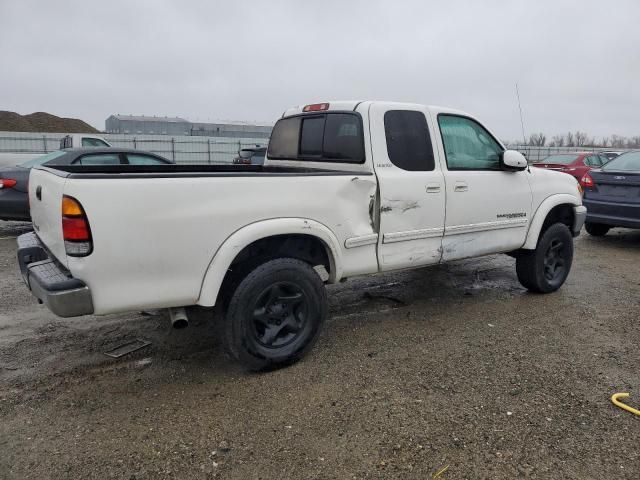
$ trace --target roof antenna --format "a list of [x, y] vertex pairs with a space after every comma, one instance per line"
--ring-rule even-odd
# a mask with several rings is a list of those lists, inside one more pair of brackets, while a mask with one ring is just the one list
[[526, 145], [526, 139], [524, 127], [522, 110], [521, 105], [518, 87], [518, 86], [517, 82], [515, 85], [517, 98], [519, 109], [521, 124], [523, 140], [523, 146]]
[[[521, 123], [522, 134], [523, 140], [523, 147], [527, 145], [524, 126], [523, 120], [523, 117], [519, 93], [518, 84], [516, 83], [515, 85], [518, 104]], [[530, 168], [528, 158], [527, 161], [527, 169], [530, 174]]]

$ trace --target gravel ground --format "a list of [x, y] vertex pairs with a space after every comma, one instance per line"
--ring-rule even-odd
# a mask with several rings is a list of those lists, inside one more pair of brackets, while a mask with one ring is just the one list
[[[603, 238], [579, 237], [572, 274], [561, 291], [545, 296], [527, 293], [517, 282], [511, 257], [493, 256], [419, 270], [361, 278], [330, 287], [331, 317], [317, 345], [308, 357], [290, 368], [265, 374], [246, 374], [223, 354], [211, 311], [194, 308], [188, 330], [172, 331], [164, 311], [61, 320], [36, 304], [18, 277], [13, 236], [26, 230], [25, 224], [0, 223], [0, 478], [139, 479], [175, 478], [284, 479], [320, 479], [375, 478], [430, 479], [439, 472], [442, 479], [511, 478], [594, 479], [640, 477], [640, 418], [613, 406], [608, 399], [615, 392], [630, 391], [629, 403], [640, 407], [640, 331], [640, 231], [617, 230]], [[115, 361], [102, 352], [137, 337], [152, 341], [152, 345]]]

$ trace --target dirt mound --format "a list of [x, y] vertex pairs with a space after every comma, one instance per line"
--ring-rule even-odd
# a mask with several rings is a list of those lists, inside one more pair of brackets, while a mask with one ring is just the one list
[[44, 112], [37, 112], [30, 114], [24, 116], [14, 112], [4, 111], [0, 111], [0, 131], [39, 132], [62, 133], [98, 133], [100, 132], [83, 121], [78, 119], [60, 117]]

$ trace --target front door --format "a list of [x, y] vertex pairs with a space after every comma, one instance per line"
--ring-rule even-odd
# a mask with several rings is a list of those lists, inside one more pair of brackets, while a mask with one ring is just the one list
[[397, 105], [392, 107], [373, 104], [370, 111], [373, 160], [380, 191], [378, 258], [380, 270], [390, 270], [439, 263], [441, 256], [441, 244], [444, 226], [445, 202], [445, 190], [444, 177], [434, 154], [432, 143], [434, 129], [421, 107]]
[[449, 114], [439, 114], [437, 120], [442, 136], [438, 139], [446, 160], [445, 180], [446, 184], [447, 210], [443, 243], [443, 261], [447, 261], [491, 253], [507, 252], [521, 247], [524, 243], [531, 214], [532, 194], [526, 171], [505, 171], [500, 168], [500, 158], [503, 148], [483, 126], [471, 118]]

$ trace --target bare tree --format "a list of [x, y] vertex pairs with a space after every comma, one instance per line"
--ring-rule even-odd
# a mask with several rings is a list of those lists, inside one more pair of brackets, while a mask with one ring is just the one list
[[604, 147], [608, 147], [610, 145], [611, 141], [609, 137], [603, 137], [600, 146]]
[[563, 147], [565, 144], [565, 137], [562, 135], [554, 135], [551, 140], [552, 141], [548, 144], [551, 146], [556, 147]]
[[577, 146], [575, 144], [575, 139], [574, 134], [570, 131], [569, 131], [566, 136], [566, 146], [571, 147]]
[[575, 137], [575, 146], [581, 147], [586, 145], [589, 143], [587, 134], [585, 132], [577, 131], [576, 130]]
[[626, 138], [622, 136], [614, 134], [611, 137], [611, 147], [616, 148], [624, 148], [626, 145]]
[[533, 146], [545, 146], [546, 142], [546, 136], [545, 134], [540, 132], [541, 133], [532, 134], [529, 139], [528, 145]]
[[630, 148], [639, 148], [640, 146], [640, 136], [632, 136], [627, 142], [627, 147]]

